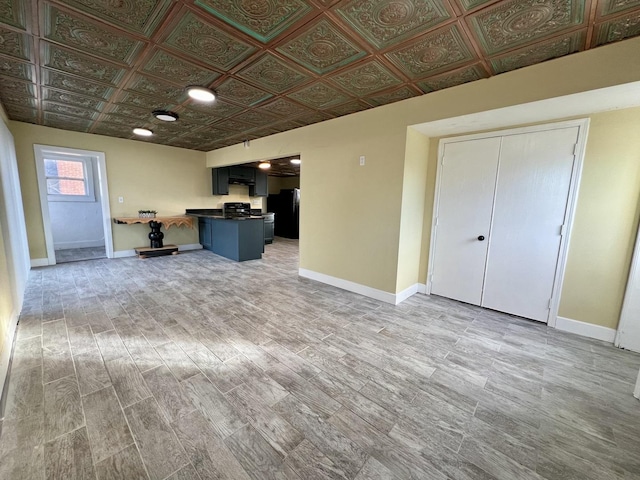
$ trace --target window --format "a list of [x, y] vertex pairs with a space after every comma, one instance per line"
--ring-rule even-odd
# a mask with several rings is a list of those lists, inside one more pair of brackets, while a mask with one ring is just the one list
[[48, 199], [51, 201], [95, 201], [91, 163], [90, 158], [66, 157], [54, 157], [48, 156], [44, 158], [44, 166]]

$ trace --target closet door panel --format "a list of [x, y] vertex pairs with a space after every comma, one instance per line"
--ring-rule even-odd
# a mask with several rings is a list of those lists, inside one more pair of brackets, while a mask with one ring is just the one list
[[503, 136], [492, 224], [482, 302], [481, 306], [545, 322], [549, 319], [549, 303], [554, 285], [561, 240], [561, 227], [565, 221], [574, 159], [574, 147], [577, 141], [579, 127]]
[[[477, 305], [481, 302], [482, 289], [492, 208], [501, 138], [497, 137], [454, 143], [447, 143], [444, 148], [443, 162], [440, 166], [440, 186], [438, 204], [431, 292], [435, 294]], [[484, 241], [477, 240], [479, 236], [485, 237]]]

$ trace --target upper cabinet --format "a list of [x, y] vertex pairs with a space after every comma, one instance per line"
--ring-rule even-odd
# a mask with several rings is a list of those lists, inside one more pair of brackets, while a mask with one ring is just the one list
[[229, 167], [224, 167], [222, 168], [216, 168], [212, 169], [212, 191], [213, 195], [229, 195]]
[[267, 179], [267, 175], [264, 171], [251, 167], [235, 166], [216, 168], [212, 169], [212, 189], [213, 195], [229, 195], [229, 184], [235, 184], [248, 185], [249, 189], [249, 196], [268, 196]]
[[255, 184], [249, 186], [249, 195], [253, 197], [268, 197], [268, 180], [267, 173], [259, 169], [255, 171]]

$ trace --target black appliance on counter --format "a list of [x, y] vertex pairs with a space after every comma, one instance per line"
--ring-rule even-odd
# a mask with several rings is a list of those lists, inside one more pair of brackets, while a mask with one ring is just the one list
[[299, 213], [300, 189], [296, 188], [292, 189], [282, 189], [279, 194], [272, 194], [267, 197], [267, 210], [276, 214], [277, 220], [275, 223], [275, 235], [287, 238], [295, 239], [299, 239]]
[[253, 216], [250, 203], [238, 202], [227, 202], [223, 204], [223, 208], [222, 213], [225, 218], [235, 218], [248, 217]]

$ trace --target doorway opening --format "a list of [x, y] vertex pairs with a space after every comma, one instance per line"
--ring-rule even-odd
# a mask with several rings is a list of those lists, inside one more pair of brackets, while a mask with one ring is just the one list
[[109, 200], [106, 173], [105, 153], [35, 144], [34, 148], [43, 221], [47, 254], [46, 264], [51, 265], [65, 262], [113, 257], [113, 245], [111, 232]]

